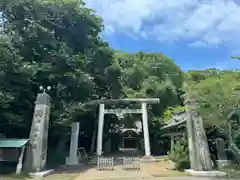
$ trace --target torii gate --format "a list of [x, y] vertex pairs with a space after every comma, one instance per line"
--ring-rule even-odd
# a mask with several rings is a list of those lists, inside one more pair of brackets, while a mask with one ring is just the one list
[[[124, 116], [126, 114], [142, 114], [143, 128], [144, 139], [145, 155], [147, 157], [151, 156], [150, 147], [149, 135], [148, 124], [147, 108], [147, 104], [156, 104], [160, 103], [160, 99], [158, 98], [152, 98], [148, 99], [143, 98], [145, 99], [105, 99], [94, 101], [91, 103], [99, 104], [99, 112], [98, 125], [97, 144], [97, 155], [100, 156], [102, 155], [102, 148], [103, 136], [104, 116], [106, 114], [115, 114], [120, 118]], [[126, 108], [120, 109], [115, 108], [113, 109], [105, 109], [105, 104], [117, 104], [117, 103], [121, 104], [136, 103], [140, 103], [141, 105], [141, 109], [130, 109]]]
[[[115, 114], [119, 117], [117, 118], [121, 118], [126, 114], [142, 114], [143, 126], [144, 137], [145, 153], [145, 157], [150, 157], [151, 159], [150, 145], [149, 136], [148, 125], [147, 108], [147, 104], [156, 104], [160, 102], [160, 98], [151, 98], [149, 99], [110, 99], [94, 100], [84, 104], [84, 105], [99, 104], [99, 113], [98, 124], [97, 145], [97, 155], [100, 156], [102, 155], [103, 130], [104, 122], [104, 115], [107, 114]], [[66, 157], [66, 164], [69, 165], [74, 165], [78, 164], [77, 152], [78, 146], [78, 145], [79, 123], [77, 122], [72, 124], [72, 131], [71, 135], [70, 152], [69, 157]], [[130, 109], [126, 108], [120, 109], [115, 108], [113, 109], [105, 109], [105, 105], [107, 104], [111, 105], [112, 104], [128, 104], [131, 103], [140, 103], [141, 105], [141, 109]]]

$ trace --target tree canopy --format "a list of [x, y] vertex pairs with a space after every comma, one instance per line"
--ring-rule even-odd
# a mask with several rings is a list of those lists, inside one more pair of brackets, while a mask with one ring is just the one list
[[191, 86], [192, 95], [200, 102], [200, 112], [204, 119], [211, 124], [217, 123], [222, 124], [228, 120], [228, 116], [234, 109], [238, 109], [240, 106], [240, 73], [232, 71], [222, 71], [215, 69], [209, 69], [209, 70], [197, 72], [190, 72], [187, 74], [189, 82]]
[[14, 127], [25, 126], [23, 135], [26, 136], [31, 123], [34, 101], [40, 85], [46, 86], [49, 85], [53, 88], [50, 92], [52, 99], [52, 115], [51, 120], [53, 126], [60, 126], [79, 119], [86, 112], [80, 104], [93, 99], [98, 99], [102, 97], [119, 97], [118, 87], [120, 87], [119, 79], [120, 71], [113, 57], [113, 50], [109, 48], [108, 44], [100, 38], [99, 34], [103, 28], [101, 18], [93, 14], [92, 10], [85, 8], [83, 2], [74, 0], [69, 1], [65, 0], [46, 1], [30, 0], [22, 0], [17, 3], [10, 1], [1, 1], [0, 8], [2, 12], [3, 28], [1, 31], [1, 77], [2, 105], [3, 111], [1, 121], [6, 125], [4, 130], [6, 135], [16, 136], [9, 127]]
[[[103, 98], [140, 97], [161, 97], [161, 104], [151, 107], [151, 116], [161, 116], [167, 107], [176, 105], [180, 103], [180, 90], [183, 80], [183, 73], [179, 67], [175, 65], [171, 59], [161, 54], [140, 52], [133, 54], [118, 52], [110, 48], [107, 42], [100, 38], [100, 34], [104, 28], [102, 22], [101, 18], [95, 15], [94, 11], [85, 7], [83, 2], [78, 0], [47, 0], [43, 1], [37, 0], [21, 0], [17, 2], [5, 0], [0, 2], [0, 10], [2, 13], [2, 23], [0, 47], [0, 55], [1, 67], [0, 80], [1, 84], [0, 91], [0, 103], [1, 113], [0, 121], [1, 125], [0, 129], [6, 137], [28, 137], [30, 128], [36, 95], [39, 91], [39, 86], [51, 86], [51, 111], [50, 138], [62, 138], [68, 134], [68, 128], [71, 121], [81, 121], [81, 130], [88, 136], [92, 136], [95, 123], [97, 119], [97, 110], [96, 106], [83, 106], [84, 103], [93, 100]], [[156, 131], [158, 131], [159, 126], [156, 126]]]

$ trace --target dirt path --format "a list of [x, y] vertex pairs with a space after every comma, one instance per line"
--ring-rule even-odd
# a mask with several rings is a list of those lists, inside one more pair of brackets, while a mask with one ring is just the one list
[[96, 169], [96, 167], [91, 168], [79, 174], [79, 176], [74, 180], [81, 180], [85, 179], [88, 180], [92, 179], [96, 180], [105, 179], [126, 179], [124, 178], [131, 179], [150, 179], [160, 177], [175, 176], [186, 176], [186, 174], [185, 173], [171, 170], [172, 168], [171, 164], [165, 161], [161, 161], [163, 162], [142, 163], [141, 165], [141, 169], [140, 171], [132, 170], [127, 171], [123, 169], [123, 165], [118, 165], [114, 166], [114, 170], [112, 171], [100, 171]]
[[71, 167], [67, 169], [56, 172], [56, 174], [55, 175], [51, 175], [43, 179], [46, 180], [101, 180], [138, 180], [142, 179], [147, 180], [230, 180], [230, 178], [211, 178], [195, 177], [191, 177], [186, 174], [187, 173], [172, 170], [173, 166], [170, 162], [166, 161], [161, 161], [159, 162], [145, 163], [141, 163], [141, 170], [139, 171], [130, 171], [132, 170], [127, 171], [123, 169], [123, 165], [115, 165], [113, 171], [100, 171], [96, 169], [96, 166], [92, 165], [81, 166], [77, 167]]

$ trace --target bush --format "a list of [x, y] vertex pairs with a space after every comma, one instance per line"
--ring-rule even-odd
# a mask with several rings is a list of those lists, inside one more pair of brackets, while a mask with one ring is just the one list
[[191, 168], [190, 167], [190, 165], [188, 151], [188, 147], [187, 140], [183, 138], [179, 138], [174, 145], [172, 152], [169, 153], [169, 159], [172, 160], [175, 164], [175, 168], [178, 170], [182, 170]]

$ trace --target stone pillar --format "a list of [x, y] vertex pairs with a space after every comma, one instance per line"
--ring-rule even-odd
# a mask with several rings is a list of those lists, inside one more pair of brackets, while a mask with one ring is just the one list
[[216, 141], [217, 157], [217, 164], [219, 168], [223, 168], [223, 167], [228, 165], [228, 163], [226, 151], [226, 146], [224, 140], [220, 138], [217, 138]]
[[69, 165], [75, 165], [79, 164], [79, 159], [77, 155], [78, 145], [79, 129], [79, 122], [76, 122], [72, 123], [72, 130], [71, 135], [70, 150], [69, 157], [67, 159], [66, 164]]
[[196, 101], [194, 100], [187, 99], [186, 103], [187, 123], [188, 138], [189, 154], [191, 166], [191, 169], [198, 171], [208, 171], [212, 170], [212, 165], [208, 144], [206, 134], [204, 127], [203, 121], [198, 111], [198, 105]]
[[171, 140], [170, 151], [170, 153], [172, 153], [174, 149], [174, 145], [176, 143], [174, 141], [175, 137], [174, 136], [170, 136]]
[[98, 125], [98, 129], [97, 144], [97, 155], [100, 156], [102, 155], [102, 147], [103, 137], [103, 133], [104, 117], [104, 112], [105, 106], [104, 104], [100, 104], [99, 109], [99, 114]]
[[212, 170], [212, 163], [209, 149], [208, 142], [204, 126], [203, 121], [203, 120], [200, 115], [198, 115], [196, 116], [195, 127], [195, 141], [199, 158], [198, 163], [199, 161], [201, 165], [199, 167], [201, 168], [198, 170], [203, 171], [208, 171]]
[[150, 147], [149, 135], [148, 124], [147, 109], [147, 105], [146, 103], [142, 103], [142, 114], [143, 126], [144, 140], [145, 152], [145, 156], [151, 156]]
[[34, 113], [32, 125], [30, 135], [30, 145], [28, 146], [25, 163], [27, 170], [35, 172], [38, 172], [44, 170], [46, 162], [47, 154], [47, 148], [48, 128], [50, 112], [50, 97], [47, 93], [43, 92], [38, 94], [37, 97]]
[[187, 117], [186, 116], [187, 120], [186, 118], [187, 129], [188, 143], [189, 154], [190, 168], [195, 170], [197, 168], [197, 164], [196, 160], [197, 162], [196, 156], [195, 156], [197, 152], [196, 153], [196, 149], [194, 141], [193, 123], [193, 122], [191, 114], [191, 108], [189, 106], [189, 102], [188, 98], [185, 102], [185, 109]]

